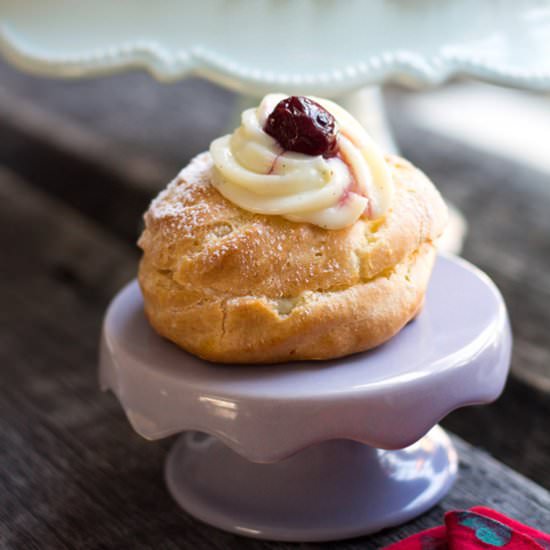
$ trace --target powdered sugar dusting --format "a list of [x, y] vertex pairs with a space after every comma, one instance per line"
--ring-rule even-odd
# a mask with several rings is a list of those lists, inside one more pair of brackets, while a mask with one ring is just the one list
[[196, 199], [197, 192], [205, 191], [205, 187], [209, 186], [209, 180], [208, 176], [212, 163], [211, 156], [207, 153], [202, 153], [191, 160], [188, 166], [186, 166], [152, 202], [149, 209], [150, 214], [156, 218], [161, 218], [167, 216], [176, 216], [182, 213], [185, 208]]
[[193, 158], [190, 162], [151, 203], [146, 217], [152, 220], [163, 220], [168, 232], [179, 232], [182, 236], [191, 233], [209, 213], [209, 205], [200, 199], [208, 192], [210, 185], [210, 176], [212, 165], [212, 161], [209, 153], [203, 153]]

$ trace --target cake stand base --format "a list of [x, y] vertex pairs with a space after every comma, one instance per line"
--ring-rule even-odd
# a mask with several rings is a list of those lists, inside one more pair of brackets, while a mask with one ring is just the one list
[[194, 517], [224, 530], [251, 537], [284, 541], [327, 541], [369, 534], [410, 520], [436, 504], [450, 489], [457, 473], [457, 455], [448, 437], [440, 427], [436, 426], [414, 445], [400, 450], [380, 450], [349, 440], [328, 441], [308, 448], [282, 461], [271, 464], [254, 463], [240, 456], [215, 438], [198, 432], [188, 432], [179, 438], [168, 456], [165, 471], [168, 488], [179, 505]]

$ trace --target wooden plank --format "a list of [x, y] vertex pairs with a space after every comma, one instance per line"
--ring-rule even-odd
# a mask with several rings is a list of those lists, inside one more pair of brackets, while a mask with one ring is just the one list
[[129, 162], [114, 163], [102, 156], [103, 151], [110, 151], [110, 157], [125, 159], [127, 155], [122, 147], [110, 147], [109, 142], [73, 127], [63, 119], [48, 114], [39, 108], [8, 94], [0, 87], [0, 163], [16, 172], [39, 188], [55, 196], [62, 197], [64, 201], [102, 224], [118, 235], [128, 240], [134, 239], [141, 219], [140, 213], [145, 209], [152, 195], [151, 191], [137, 175], [142, 173], [132, 168], [132, 155]]
[[138, 72], [77, 81], [66, 81], [34, 77], [20, 73], [0, 60], [0, 162], [34, 185], [63, 200], [125, 239], [134, 240], [142, 214], [152, 196], [166, 184], [192, 156], [206, 149], [211, 140], [227, 130], [235, 98], [234, 94], [198, 79], [190, 79], [170, 86], [157, 83], [147, 74]]
[[[37, 115], [36, 120], [48, 117], [57, 119], [54, 126], [46, 125], [42, 131], [36, 128], [28, 133], [51, 132], [50, 140], [60, 143], [64, 141], [63, 149], [96, 158], [95, 162], [109, 164], [113, 172], [124, 170], [130, 179], [139, 178], [142, 185], [155, 187], [155, 171], [164, 172], [164, 176], [169, 177], [191, 157], [207, 149], [211, 140], [225, 132], [235, 121], [230, 120], [237, 100], [235, 94], [198, 78], [190, 78], [171, 84], [158, 83], [142, 70], [95, 78], [68, 81], [37, 77], [18, 72], [0, 59], [0, 87], [8, 97], [0, 99], [1, 116], [10, 116], [11, 112], [29, 129], [36, 124], [30, 119]], [[32, 105], [32, 112], [24, 122], [26, 106]], [[128, 157], [118, 155], [118, 151], [124, 151]], [[147, 174], [139, 174], [145, 165]], [[132, 173], [134, 163], [140, 168]], [[1, 108], [2, 101], [10, 108]], [[111, 146], [115, 148], [114, 152], [108, 151]], [[76, 139], [67, 139], [64, 134]]]
[[[136, 251], [70, 209], [39, 192], [4, 171], [0, 171], [0, 214], [4, 230], [0, 234], [0, 248], [3, 252], [3, 268], [0, 272], [0, 286], [3, 290], [0, 339], [0, 433], [0, 547], [34, 549], [82, 548], [202, 548], [217, 549], [240, 548], [290, 548], [294, 546], [242, 539], [202, 525], [178, 509], [165, 490], [162, 478], [163, 459], [172, 439], [153, 443], [144, 441], [133, 433], [113, 395], [99, 393], [97, 382], [97, 342], [102, 314], [112, 294], [136, 272]], [[440, 523], [444, 510], [478, 504], [489, 504], [537, 527], [550, 530], [550, 493], [457, 439], [462, 461], [459, 482], [442, 504], [409, 525], [374, 536], [333, 544], [334, 549], [379, 548], [410, 533]]]

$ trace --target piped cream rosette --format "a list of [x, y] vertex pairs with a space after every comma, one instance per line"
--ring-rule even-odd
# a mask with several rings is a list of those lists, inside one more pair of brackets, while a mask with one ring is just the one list
[[277, 104], [288, 96], [281, 94], [268, 94], [258, 107], [243, 111], [241, 125], [230, 135], [224, 136], [212, 142], [210, 149], [214, 164], [213, 184], [224, 197], [245, 210], [255, 213], [270, 215], [278, 215], [295, 222], [308, 222], [327, 229], [339, 229], [352, 225], [362, 216], [372, 219], [377, 219], [384, 215], [390, 204], [393, 192], [393, 185], [390, 171], [382, 152], [365, 130], [349, 113], [331, 101], [317, 98], [311, 98], [333, 115], [337, 126], [337, 156], [327, 158], [283, 150], [277, 141], [264, 131], [265, 122]]

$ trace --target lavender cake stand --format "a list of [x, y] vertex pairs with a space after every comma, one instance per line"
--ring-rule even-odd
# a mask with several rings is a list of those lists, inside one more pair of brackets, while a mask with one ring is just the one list
[[496, 287], [485, 275], [463, 260], [440, 256], [436, 264], [423, 312], [394, 338], [376, 350], [332, 361], [296, 363], [272, 366], [215, 365], [193, 357], [161, 338], [150, 328], [142, 312], [142, 298], [136, 282], [129, 283], [113, 300], [105, 317], [101, 347], [100, 372], [102, 389], [111, 389], [119, 399], [134, 429], [146, 439], [157, 439], [184, 431], [167, 457], [165, 473], [169, 491], [182, 508], [195, 517], [227, 531], [258, 538], [293, 541], [325, 541], [363, 535], [407, 521], [433, 506], [449, 489], [457, 474], [457, 455], [447, 435], [436, 423], [456, 407], [493, 401], [502, 391], [510, 364], [511, 337], [505, 305]]

